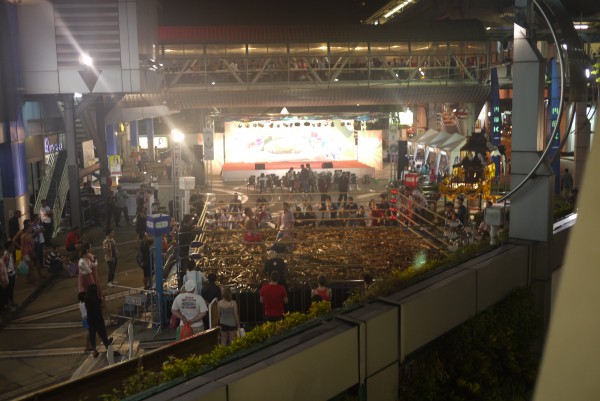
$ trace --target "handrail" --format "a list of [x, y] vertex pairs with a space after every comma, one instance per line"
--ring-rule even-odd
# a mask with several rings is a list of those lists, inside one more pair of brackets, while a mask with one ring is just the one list
[[36, 200], [34, 207], [34, 212], [38, 213], [39, 209], [41, 206], [41, 200], [46, 198], [49, 190], [53, 175], [56, 165], [58, 152], [53, 152], [48, 157], [48, 161], [46, 164], [45, 173], [40, 185]]
[[61, 218], [64, 211], [64, 205], [65, 207], [67, 193], [69, 189], [68, 174], [68, 165], [65, 163], [63, 171], [60, 180], [53, 207], [53, 236], [55, 235], [60, 225]]

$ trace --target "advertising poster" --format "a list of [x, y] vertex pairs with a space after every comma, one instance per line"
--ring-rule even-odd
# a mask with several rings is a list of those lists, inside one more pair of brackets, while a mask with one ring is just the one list
[[122, 160], [121, 155], [108, 155], [109, 167], [109, 171], [111, 176], [121, 176], [122, 174]]
[[203, 142], [204, 160], [210, 161], [214, 159], [214, 139], [213, 130], [210, 128], [205, 128], [203, 131]]

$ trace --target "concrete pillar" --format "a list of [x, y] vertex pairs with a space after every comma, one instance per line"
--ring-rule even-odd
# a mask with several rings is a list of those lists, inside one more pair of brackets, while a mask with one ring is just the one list
[[148, 159], [155, 162], [158, 155], [155, 154], [154, 147], [154, 127], [153, 120], [151, 117], [150, 119], [146, 119], [146, 130], [147, 140], [149, 152], [149, 156], [151, 157]]
[[579, 188], [583, 178], [585, 165], [587, 161], [591, 143], [591, 126], [586, 114], [587, 102], [578, 102], [576, 105], [576, 114], [574, 128], [575, 126], [575, 150], [574, 155], [575, 163], [573, 176], [574, 180], [574, 188]]
[[[544, 61], [534, 44], [528, 37], [525, 29], [515, 23], [514, 30], [513, 121], [511, 182], [511, 190], [518, 186], [534, 168], [539, 159], [539, 152], [544, 142], [543, 115], [544, 71]], [[545, 161], [535, 172], [536, 177], [527, 181], [519, 191], [511, 197], [510, 218], [510, 238], [549, 242], [552, 230], [552, 172]]]
[[130, 122], [129, 127], [130, 145], [133, 149], [134, 148], [139, 146], [139, 144], [138, 121], [136, 120]]
[[27, 186], [27, 169], [24, 138], [25, 135], [21, 117], [19, 116], [17, 121], [7, 121], [1, 125], [2, 129], [2, 135], [9, 140], [4, 143], [0, 144], [0, 170], [2, 178], [3, 212], [4, 219], [3, 224], [4, 229], [8, 236], [8, 227], [7, 220], [11, 217], [14, 210], [20, 210], [23, 216], [21, 222], [29, 217]]

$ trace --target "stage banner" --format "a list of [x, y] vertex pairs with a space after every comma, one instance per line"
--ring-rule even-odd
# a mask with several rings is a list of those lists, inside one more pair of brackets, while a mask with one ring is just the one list
[[[549, 70], [551, 78], [550, 93], [550, 100], [548, 103], [547, 122], [547, 141], [552, 143], [548, 156], [550, 161], [559, 150], [560, 144], [560, 130], [557, 129], [556, 134], [551, 139], [552, 132], [558, 122], [560, 101], [559, 82], [556, 59], [552, 58], [549, 62]], [[556, 194], [560, 193], [560, 157], [557, 157], [555, 161], [550, 165], [554, 175], [554, 190]]]
[[204, 160], [214, 160], [214, 146], [213, 129], [211, 128], [205, 128], [203, 131], [203, 136], [204, 156]]
[[108, 155], [109, 167], [109, 171], [111, 176], [121, 176], [122, 174], [122, 160], [120, 155], [116, 154], [117, 155]]
[[[490, 102], [491, 106], [490, 123], [491, 131], [489, 139], [492, 145], [498, 147], [501, 143], [501, 118], [500, 103], [499, 86], [497, 70], [495, 67], [491, 69], [491, 85]], [[492, 159], [495, 165], [496, 176], [500, 176], [500, 156], [493, 156]]]

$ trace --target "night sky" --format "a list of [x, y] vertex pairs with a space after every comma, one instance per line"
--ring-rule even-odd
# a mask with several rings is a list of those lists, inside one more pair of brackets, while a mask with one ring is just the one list
[[344, 24], [359, 23], [388, 2], [383, 0], [268, 0], [159, 0], [161, 5], [159, 16], [159, 24], [163, 26], [235, 25], [276, 25], [299, 24], [305, 25], [318, 24]]

